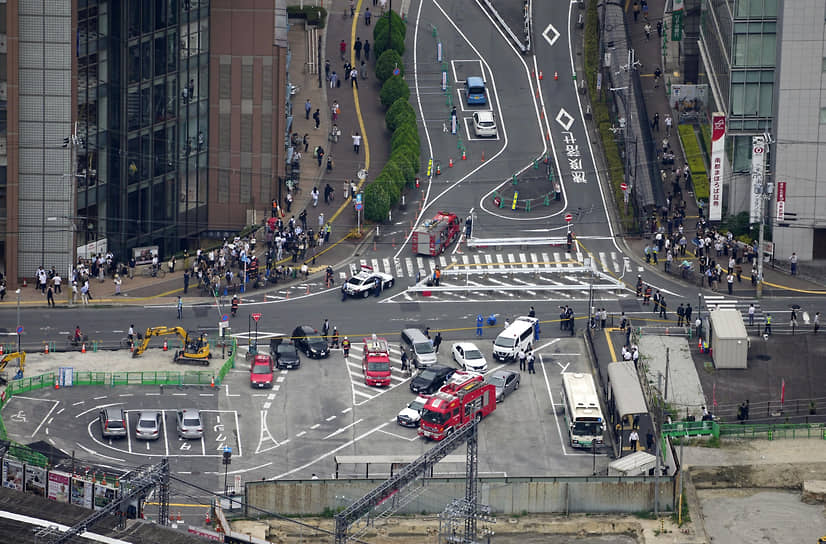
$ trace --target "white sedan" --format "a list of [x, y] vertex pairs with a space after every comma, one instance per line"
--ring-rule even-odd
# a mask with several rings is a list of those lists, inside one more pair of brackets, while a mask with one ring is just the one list
[[484, 356], [475, 344], [466, 342], [453, 343], [452, 352], [453, 359], [462, 369], [475, 372], [483, 373], [487, 371], [487, 363]]
[[379, 271], [375, 271], [369, 266], [363, 265], [360, 272], [348, 279], [342, 286], [342, 290], [346, 295], [368, 297], [375, 288], [376, 280], [380, 281], [382, 285], [382, 289], [389, 288], [394, 285], [394, 277], [390, 274]]
[[428, 400], [428, 397], [424, 396], [417, 396], [417, 398], [410, 402], [406, 407], [401, 410], [397, 416], [397, 424], [407, 427], [418, 427], [421, 417], [421, 412]]

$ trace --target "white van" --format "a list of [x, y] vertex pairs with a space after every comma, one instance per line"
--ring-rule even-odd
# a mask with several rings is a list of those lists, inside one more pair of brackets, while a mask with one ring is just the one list
[[514, 361], [521, 350], [526, 350], [532, 345], [534, 338], [534, 331], [539, 319], [525, 316], [519, 316], [516, 320], [497, 336], [494, 342], [493, 351], [493, 357], [498, 360], [503, 361]]

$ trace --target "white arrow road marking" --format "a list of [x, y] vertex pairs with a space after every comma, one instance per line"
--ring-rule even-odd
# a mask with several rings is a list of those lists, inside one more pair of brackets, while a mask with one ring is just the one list
[[[549, 24], [542, 33], [543, 38], [549, 43], [549, 45], [553, 46], [560, 36], [560, 33], [554, 28], [552, 24]], [[553, 37], [549, 37], [549, 32], [553, 32]]]
[[[267, 410], [260, 410], [261, 424], [259, 441], [255, 453], [256, 455], [273, 449], [279, 447], [281, 444], [273, 438], [267, 427]], [[271, 442], [275, 444], [265, 448], [261, 447], [267, 442]]]
[[570, 128], [575, 120], [564, 108], [560, 108], [560, 110], [555, 119], [567, 132]]
[[560, 373], [564, 373], [570, 364], [570, 362], [565, 364], [564, 366], [559, 362], [557, 360], [557, 364], [561, 369]]

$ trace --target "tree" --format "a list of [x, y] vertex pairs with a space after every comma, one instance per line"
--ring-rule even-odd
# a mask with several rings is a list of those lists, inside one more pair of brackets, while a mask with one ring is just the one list
[[406, 33], [406, 24], [395, 11], [389, 10], [389, 14], [375, 18], [373, 33], [374, 41], [375, 43], [376, 37], [387, 31], [386, 30], [390, 27], [390, 23], [392, 19], [392, 27], [394, 31], [398, 29], [402, 33], [402, 37], [405, 37]]
[[390, 196], [387, 191], [386, 183], [382, 183], [377, 180], [367, 185], [364, 191], [364, 214], [366, 219], [373, 221], [384, 221], [387, 217], [391, 207], [391, 201]]
[[394, 132], [391, 138], [391, 149], [404, 145], [406, 145], [418, 147], [420, 145], [418, 132], [415, 127], [408, 124], [402, 124]]
[[394, 102], [400, 98], [405, 100], [409, 99], [410, 91], [408, 86], [404, 79], [400, 76], [393, 76], [384, 83], [380, 92], [380, 97], [382, 105], [386, 108], [389, 108]]
[[[405, 39], [403, 30], [394, 26], [391, 32], [386, 30], [374, 36], [374, 46], [375, 54], [380, 56], [383, 51], [390, 50], [395, 50], [399, 55], [403, 55], [405, 50]], [[390, 37], [388, 40], [388, 32], [390, 32]]]
[[394, 49], [390, 49], [383, 52], [378, 58], [376, 65], [376, 77], [383, 83], [393, 75], [393, 72], [397, 67], [400, 71], [400, 75], [404, 75], [404, 65], [401, 57]]

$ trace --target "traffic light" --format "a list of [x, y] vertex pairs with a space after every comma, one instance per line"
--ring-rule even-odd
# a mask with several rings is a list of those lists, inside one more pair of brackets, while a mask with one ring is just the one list
[[223, 450], [223, 457], [222, 464], [227, 465], [231, 464], [231, 460], [232, 452], [231, 448], [227, 447]]

